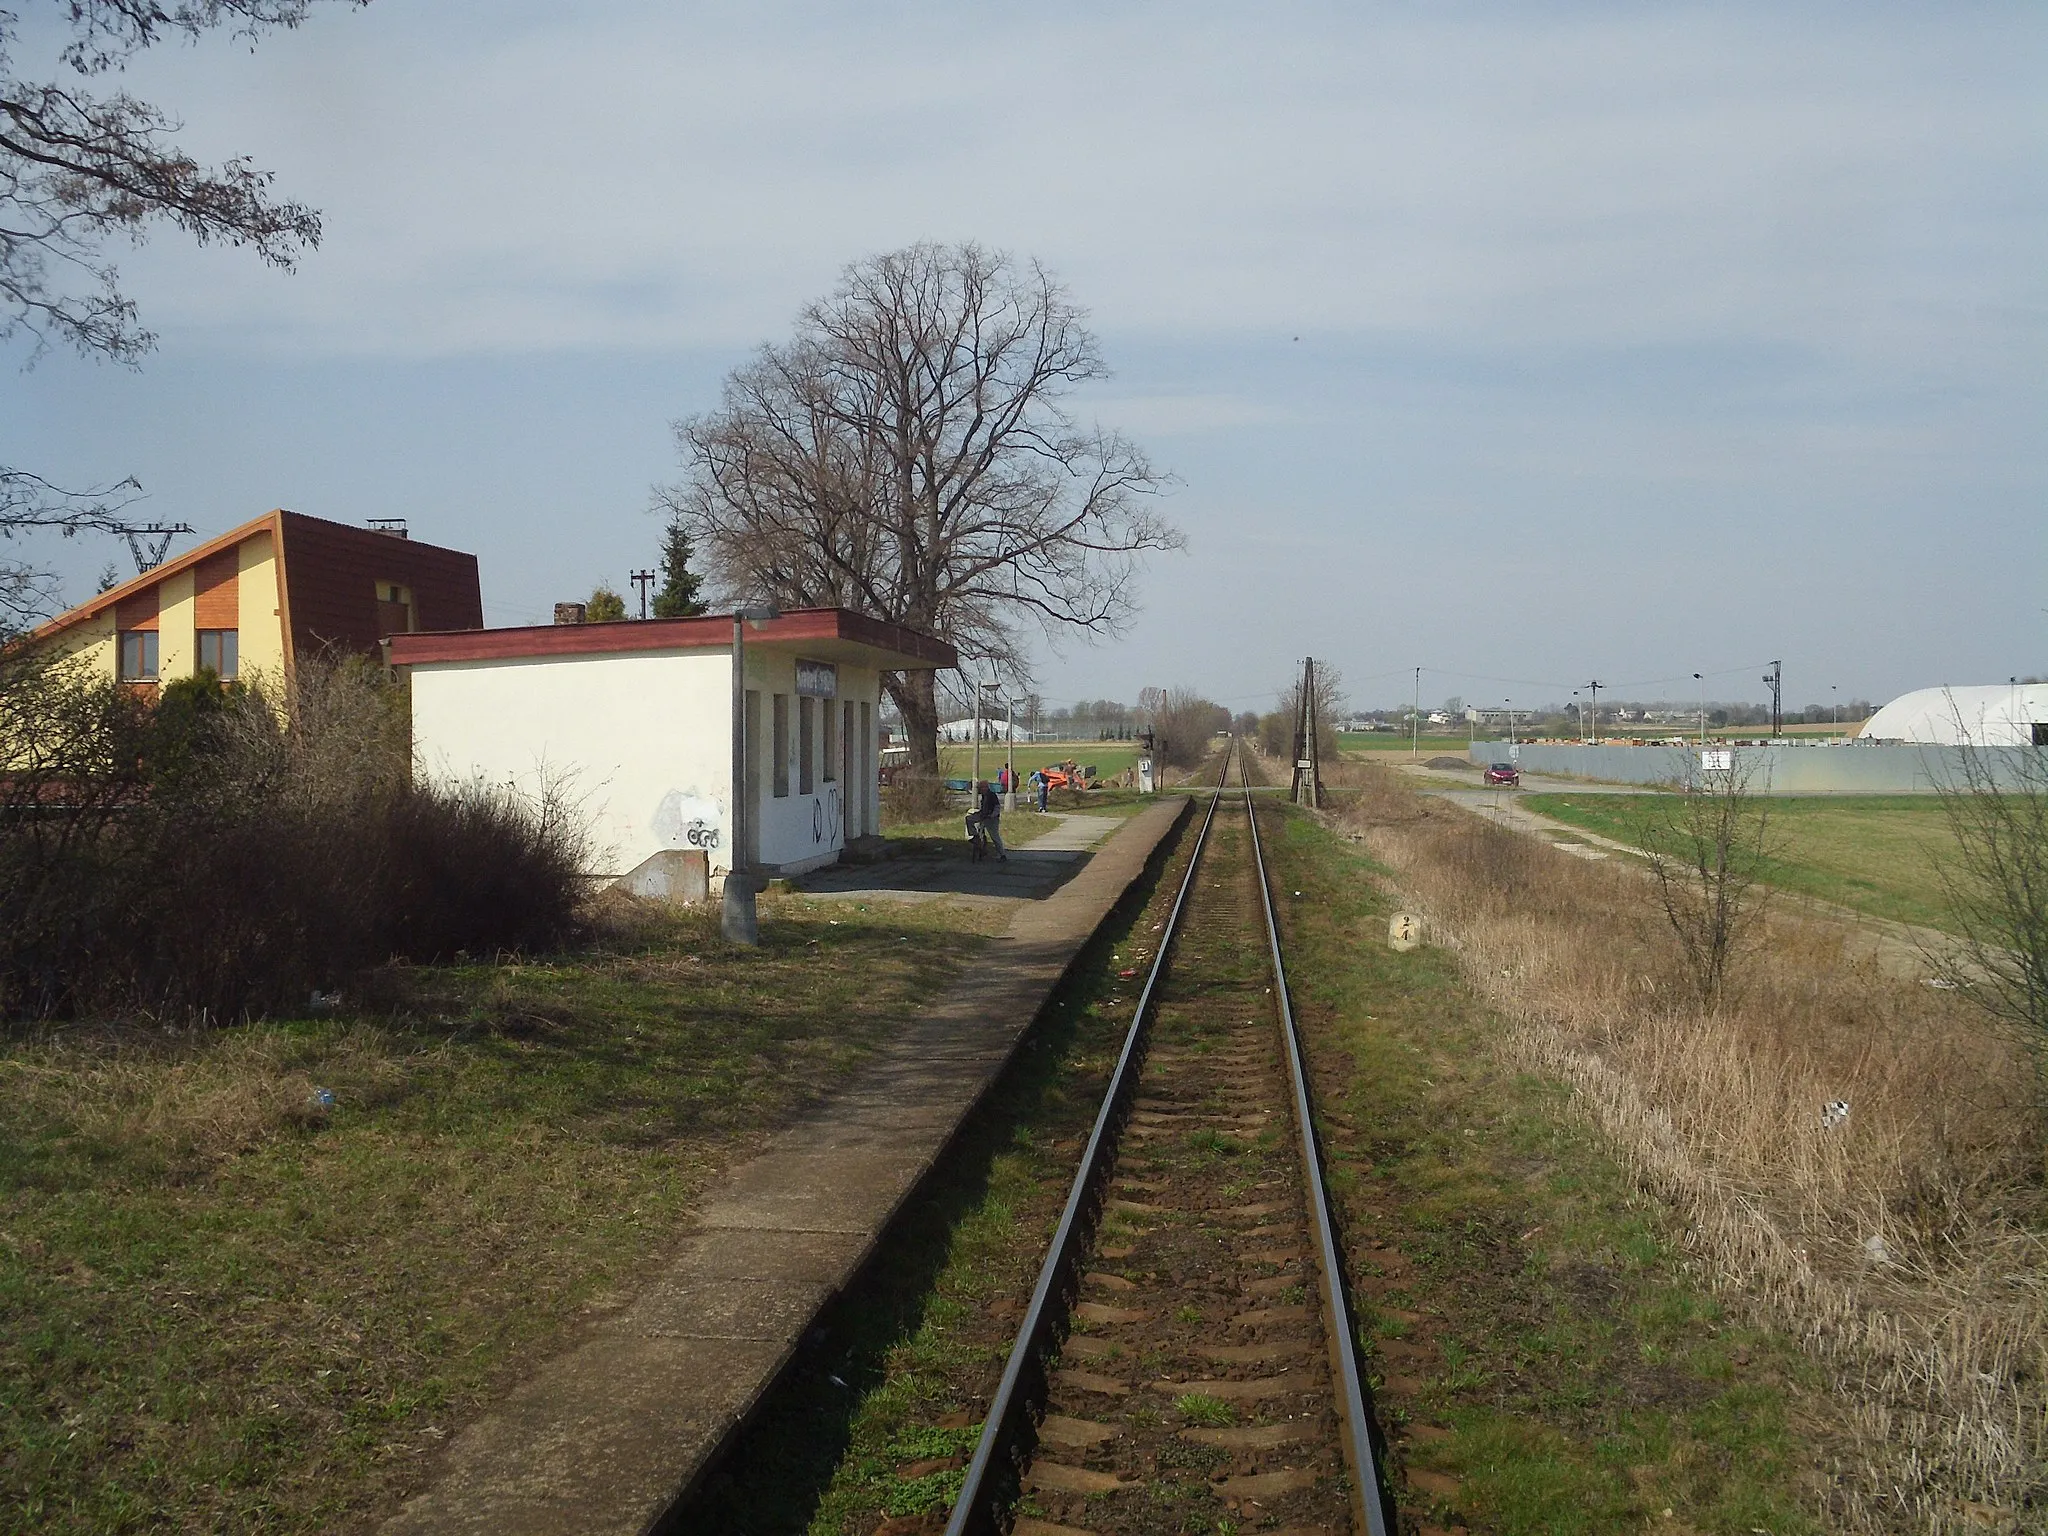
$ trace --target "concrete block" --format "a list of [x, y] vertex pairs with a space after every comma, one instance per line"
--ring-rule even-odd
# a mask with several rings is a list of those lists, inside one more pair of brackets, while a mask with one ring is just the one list
[[701, 849], [665, 849], [651, 856], [617, 882], [620, 888], [638, 896], [680, 905], [707, 901], [710, 894], [708, 853]]

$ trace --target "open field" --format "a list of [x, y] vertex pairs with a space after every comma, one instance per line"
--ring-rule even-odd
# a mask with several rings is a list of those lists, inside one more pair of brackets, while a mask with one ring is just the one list
[[[1354, 733], [1339, 733], [1337, 740], [1338, 750], [1343, 753], [1365, 752], [1409, 754], [1414, 743], [1409, 733]], [[1424, 733], [1420, 738], [1419, 753], [1424, 757], [1440, 754], [1466, 756], [1471, 743], [1464, 732], [1453, 735]]]
[[1799, 1404], [1815, 1373], [1781, 1332], [1731, 1314], [1684, 1261], [1681, 1220], [1638, 1199], [1625, 1164], [1574, 1109], [1572, 1093], [1501, 1051], [1501, 1020], [1462, 976], [1454, 952], [1428, 945], [1404, 955], [1387, 949], [1388, 871], [1304, 816], [1290, 813], [1273, 843], [1299, 1016], [1308, 1035], [1360, 1310], [1374, 1362], [1374, 1399], [1397, 1447], [1401, 1504], [1424, 1527], [1504, 1532], [1817, 1531], [1807, 1479], [1825, 1457], [1825, 1431]]
[[586, 1312], [609, 1306], [665, 1244], [698, 1189], [731, 1156], [839, 1078], [981, 950], [988, 913], [935, 905], [878, 908], [763, 898], [760, 950], [724, 946], [714, 910], [646, 914], [592, 951], [523, 962], [390, 971], [344, 1016], [201, 1030], [55, 1026], [0, 1038], [0, 1529], [25, 1532], [324, 1531], [347, 1525], [406, 1491], [458, 1422], [544, 1354]]
[[[1134, 766], [1140, 753], [1136, 744], [1128, 741], [1018, 742], [1015, 749], [1015, 762], [1020, 781], [1027, 781], [1033, 768], [1071, 759], [1082, 765], [1095, 767], [1098, 777], [1111, 778]], [[940, 748], [941, 775], [948, 778], [968, 777], [972, 772], [973, 745], [946, 744]], [[1000, 742], [985, 742], [982, 746], [982, 776], [992, 780], [1005, 762], [1006, 745]]]
[[[1772, 798], [1767, 802], [1773, 854], [1762, 872], [1771, 885], [1897, 921], [1937, 928], [1953, 928], [1953, 920], [1936, 869], [1953, 845], [1939, 800], [1930, 796]], [[1644, 845], [1644, 819], [1663, 797], [1643, 795], [1529, 794], [1518, 802], [1530, 811], [1625, 842]]]
[[[1768, 926], [1740, 949], [1731, 988], [1705, 1010], [1650, 884], [1619, 860], [1592, 864], [1453, 808], [1433, 806], [1385, 775], [1339, 817], [1392, 875], [1467, 983], [1499, 1013], [1490, 1051], [1531, 1075], [1569, 1085], [1574, 1112], [1614, 1147], [1644, 1199], [1663, 1211], [1733, 1327], [1766, 1325], [1800, 1340], [1820, 1391], [1798, 1370], [1789, 1424], [1817, 1438], [1827, 1454], [1807, 1465], [1808, 1504], [1828, 1531], [1951, 1533], [2036, 1530], [2048, 1463], [2048, 1181], [2035, 1066], [1964, 997], [1866, 963], [1848, 925], [1817, 918]], [[1727, 1356], [1739, 1381], [1755, 1366], [1745, 1348]]]

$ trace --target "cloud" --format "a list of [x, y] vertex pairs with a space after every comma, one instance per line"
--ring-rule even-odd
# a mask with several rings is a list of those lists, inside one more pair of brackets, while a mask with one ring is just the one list
[[1292, 421], [1292, 414], [1276, 404], [1228, 394], [1189, 394], [1115, 397], [1093, 400], [1077, 408], [1078, 413], [1136, 438], [1169, 438]]
[[1010, 12], [764, 4], [741, 13], [614, 5], [487, 22], [488, 7], [336, 15], [248, 56], [228, 48], [164, 53], [144, 66], [219, 153], [258, 146], [288, 189], [327, 211], [329, 243], [287, 282], [165, 240], [136, 265], [155, 314], [297, 348], [417, 352], [732, 346], [778, 334], [847, 259], [918, 238], [976, 237], [1048, 258], [1109, 326], [1152, 335], [1400, 334], [1516, 342], [1792, 337], [1848, 353], [1891, 353], [1950, 323], [1957, 306], [2038, 304], [2041, 210], [2010, 195], [2039, 171], [2043, 104], [2010, 48], [2041, 38], [2023, 11], [1986, 13], [1973, 28], [1901, 11], [1792, 13], [1738, 8], [1396, 10], [1150, 6]]

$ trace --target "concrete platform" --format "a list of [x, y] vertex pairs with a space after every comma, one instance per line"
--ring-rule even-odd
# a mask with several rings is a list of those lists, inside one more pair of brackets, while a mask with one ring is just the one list
[[[1116, 818], [1073, 813], [1048, 813], [1045, 819], [1059, 823], [1030, 844], [1010, 849], [1008, 859], [969, 860], [963, 846], [938, 856], [913, 854], [874, 864], [832, 866], [794, 882], [805, 895], [911, 901], [952, 898], [1036, 901], [1045, 899], [1077, 873], [1088, 861], [1090, 851], [1125, 823]], [[1003, 818], [1006, 825], [1037, 817], [1037, 812], [1019, 811]]]
[[1061, 856], [1078, 862], [1057, 890], [1021, 905], [985, 960], [878, 1054], [837, 1096], [773, 1138], [764, 1150], [710, 1189], [678, 1255], [618, 1314], [540, 1369], [451, 1443], [435, 1482], [380, 1527], [385, 1536], [638, 1536], [694, 1481], [777, 1378], [820, 1309], [853, 1278], [890, 1220], [998, 1076], [1020, 1038], [1092, 935], [1141, 874], [1188, 804], [1176, 795], [1130, 820], [1092, 857], [1070, 849]]

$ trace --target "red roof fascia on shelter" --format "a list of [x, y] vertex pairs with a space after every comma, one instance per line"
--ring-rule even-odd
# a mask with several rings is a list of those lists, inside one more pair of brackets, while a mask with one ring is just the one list
[[[393, 666], [691, 649], [724, 649], [732, 644], [732, 617], [728, 614], [687, 618], [631, 620], [396, 635], [390, 639], [389, 660]], [[881, 664], [886, 670], [920, 670], [958, 667], [958, 653], [951, 644], [927, 634], [842, 607], [789, 610], [775, 619], [748, 622], [748, 643], [808, 645], [821, 650], [844, 644], [891, 653]]]

